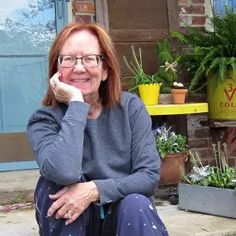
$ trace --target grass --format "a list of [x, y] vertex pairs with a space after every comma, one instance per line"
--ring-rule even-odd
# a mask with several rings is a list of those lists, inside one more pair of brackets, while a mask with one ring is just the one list
[[33, 195], [33, 191], [31, 190], [25, 190], [23, 191], [5, 192], [0, 192], [0, 205], [11, 205], [19, 203], [32, 203], [34, 202]]

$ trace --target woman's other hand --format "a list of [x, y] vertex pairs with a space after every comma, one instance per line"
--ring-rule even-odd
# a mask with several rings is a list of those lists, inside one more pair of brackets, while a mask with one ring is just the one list
[[59, 79], [60, 75], [60, 72], [56, 72], [50, 80], [50, 86], [54, 94], [57, 101], [68, 104], [69, 102], [74, 101], [79, 101], [84, 102], [83, 96], [80, 90], [77, 88], [60, 81]]
[[99, 200], [99, 193], [96, 184], [92, 181], [89, 182], [73, 184], [65, 187], [53, 195], [49, 195], [50, 200], [51, 199], [55, 201], [54, 202], [51, 206], [48, 211], [48, 217], [50, 217], [55, 214], [55, 218], [60, 219], [58, 218], [63, 218], [67, 219], [65, 224], [67, 225], [71, 223], [77, 219], [87, 208], [92, 202], [95, 202]]

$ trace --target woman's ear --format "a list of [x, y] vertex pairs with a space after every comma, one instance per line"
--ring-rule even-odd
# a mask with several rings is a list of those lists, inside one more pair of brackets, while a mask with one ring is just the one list
[[102, 76], [102, 81], [105, 81], [108, 77], [108, 68], [107, 67], [103, 69]]
[[60, 74], [59, 79], [60, 81], [64, 81], [62, 80], [62, 76], [63, 72], [62, 69], [58, 64], [57, 69]]

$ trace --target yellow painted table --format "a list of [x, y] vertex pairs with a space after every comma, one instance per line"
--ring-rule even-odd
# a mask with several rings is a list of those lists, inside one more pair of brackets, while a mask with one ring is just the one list
[[208, 112], [208, 103], [187, 103], [183, 104], [157, 104], [159, 105], [146, 106], [148, 112], [150, 116], [165, 115], [182, 115], [200, 113], [204, 113]]

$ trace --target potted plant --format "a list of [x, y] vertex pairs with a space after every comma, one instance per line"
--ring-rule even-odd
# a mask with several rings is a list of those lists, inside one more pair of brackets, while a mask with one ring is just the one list
[[181, 104], [185, 103], [186, 97], [188, 91], [189, 90], [184, 87], [183, 83], [174, 82], [171, 91], [173, 103], [177, 104]]
[[191, 172], [183, 178], [183, 183], [179, 183], [179, 209], [189, 210], [194, 211], [216, 215], [229, 217], [236, 218], [236, 170], [233, 168], [228, 166], [228, 160], [226, 144], [221, 144], [219, 141], [217, 144], [213, 144], [213, 152], [214, 166], [203, 165], [197, 153], [190, 153], [190, 159], [192, 160], [193, 166]]
[[225, 14], [222, 17], [213, 11], [213, 15], [210, 19], [212, 30], [205, 31], [191, 27], [188, 27], [188, 33], [173, 32], [173, 36], [175, 37], [184, 45], [190, 46], [180, 58], [179, 63], [182, 67], [184, 69], [189, 71], [192, 77], [189, 88], [190, 92], [196, 92], [207, 85], [207, 93], [209, 108], [209, 118], [216, 120], [236, 120], [236, 114], [235, 110], [236, 104], [236, 36], [235, 26], [236, 18], [234, 11], [226, 8]]
[[155, 43], [156, 54], [160, 65], [158, 70], [154, 75], [156, 80], [162, 83], [161, 92], [164, 93], [170, 93], [172, 85], [176, 81], [177, 77], [177, 58], [174, 58], [168, 38], [163, 40]]
[[136, 55], [136, 53], [135, 49], [133, 45], [131, 45], [131, 50], [133, 59], [129, 61], [128, 60], [125, 55], [123, 56], [125, 63], [134, 76], [133, 82], [133, 86], [129, 89], [129, 91], [134, 92], [139, 92], [139, 94], [145, 105], [154, 105], [158, 104], [158, 100], [159, 96], [161, 83], [158, 83], [155, 79], [154, 75], [148, 75], [144, 72], [142, 60], [142, 51], [140, 47], [138, 50], [138, 55]]
[[156, 143], [157, 150], [158, 150], [161, 157], [160, 183], [158, 184], [161, 186], [166, 185], [164, 186], [170, 185], [177, 184], [181, 181], [181, 177], [185, 170], [185, 163], [188, 158], [188, 149], [187, 140], [185, 136], [180, 134], [176, 134], [175, 132], [171, 130], [171, 127], [167, 128], [166, 125], [162, 125], [162, 126], [154, 130], [154, 132]]
[[174, 82], [176, 82], [177, 78], [177, 61], [178, 59], [173, 56], [171, 47], [168, 39], [164, 39], [164, 40], [156, 42], [155, 44], [156, 54], [160, 65], [157, 72], [154, 74], [155, 78], [155, 80], [162, 84], [160, 91], [160, 103], [167, 104], [172, 102], [171, 89]]

